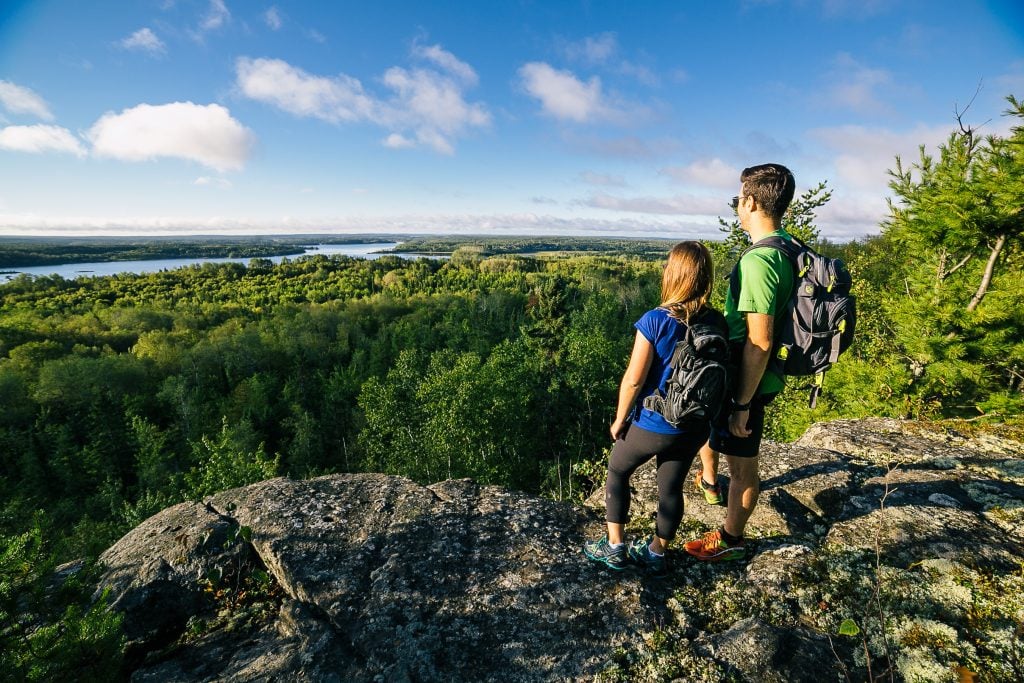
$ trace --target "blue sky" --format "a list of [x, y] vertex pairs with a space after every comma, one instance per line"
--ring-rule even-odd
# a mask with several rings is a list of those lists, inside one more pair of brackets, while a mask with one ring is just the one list
[[823, 235], [839, 239], [875, 233], [885, 212], [886, 173], [896, 154], [915, 158], [918, 145], [938, 145], [956, 125], [954, 111], [975, 99], [964, 120], [994, 134], [1006, 132], [1005, 95], [1024, 96], [1024, 6], [1015, 0], [742, 0], [735, 2], [389, 2], [257, 2], [236, 0], [0, 1], [0, 235], [169, 234], [182, 233], [393, 232], [714, 237], [743, 167], [774, 160], [794, 169], [800, 191], [827, 179], [835, 197], [819, 214]]

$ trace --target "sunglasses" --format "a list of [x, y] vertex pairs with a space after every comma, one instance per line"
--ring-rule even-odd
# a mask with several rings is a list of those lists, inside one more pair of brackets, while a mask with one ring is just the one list
[[729, 203], [730, 207], [735, 211], [738, 207], [740, 199], [740, 196], [734, 196]]

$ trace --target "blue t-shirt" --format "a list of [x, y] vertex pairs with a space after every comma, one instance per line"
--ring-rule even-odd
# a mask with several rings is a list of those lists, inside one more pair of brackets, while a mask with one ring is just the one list
[[670, 362], [677, 342], [683, 339], [686, 333], [686, 326], [670, 316], [665, 309], [657, 308], [646, 312], [633, 326], [654, 346], [655, 354], [637, 400], [633, 415], [634, 424], [648, 431], [664, 434], [683, 434], [684, 429], [673, 427], [660, 415], [642, 406], [643, 400], [657, 389], [663, 387], [671, 372]]

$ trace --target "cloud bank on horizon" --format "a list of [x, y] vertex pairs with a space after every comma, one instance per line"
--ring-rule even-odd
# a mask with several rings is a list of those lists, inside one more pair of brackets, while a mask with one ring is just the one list
[[886, 213], [887, 173], [897, 156], [914, 161], [921, 145], [933, 150], [954, 130], [957, 112], [986, 133], [1004, 133], [1003, 97], [1024, 94], [1024, 10], [1009, 2], [927, 3], [903, 0], [797, 2], [773, 0], [694, 8], [653, 1], [641, 11], [571, 2], [555, 7], [478, 7], [454, 17], [444, 2], [427, 7], [404, 0], [342, 10], [310, 2], [252, 5], [223, 0], [164, 0], [158, 3], [129, 3], [97, 13], [70, 0], [15, 4], [0, 25], [0, 234], [170, 234], [190, 232], [434, 232], [658, 235], [714, 238], [743, 166], [775, 160], [793, 168], [801, 190], [827, 179], [834, 199], [818, 213], [823, 235], [839, 239], [875, 233]]

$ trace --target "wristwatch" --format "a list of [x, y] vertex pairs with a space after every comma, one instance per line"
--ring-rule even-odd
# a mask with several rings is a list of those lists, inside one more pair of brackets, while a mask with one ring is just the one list
[[734, 397], [731, 401], [731, 412], [735, 412], [748, 411], [750, 408], [750, 402], [744, 403], [738, 403]]

